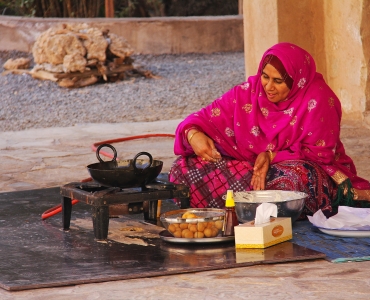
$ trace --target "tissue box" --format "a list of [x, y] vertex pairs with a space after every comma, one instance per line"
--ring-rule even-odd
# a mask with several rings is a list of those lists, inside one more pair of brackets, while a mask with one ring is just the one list
[[270, 222], [255, 225], [255, 221], [251, 221], [234, 227], [235, 233], [235, 244], [236, 248], [264, 248], [292, 239], [292, 231], [291, 218], [270, 218]]

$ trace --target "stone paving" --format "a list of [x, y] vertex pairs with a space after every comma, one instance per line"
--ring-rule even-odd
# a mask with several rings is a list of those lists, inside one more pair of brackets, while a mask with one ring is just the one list
[[[18, 292], [10, 292], [0, 289], [0, 299], [115, 299], [255, 299], [370, 299], [370, 261], [364, 262], [334, 264], [324, 260], [317, 260], [269, 265], [260, 265], [248, 267], [131, 280], [115, 281], [103, 283], [79, 285], [67, 287], [38, 289]], [[180, 120], [173, 120], [148, 123], [106, 124], [82, 124], [66, 128], [57, 128], [35, 129], [25, 131], [0, 133], [0, 157], [1, 161], [0, 178], [0, 192], [34, 189], [59, 186], [72, 181], [77, 181], [89, 177], [86, 166], [97, 161], [96, 155], [91, 149], [92, 144], [100, 141], [144, 134], [168, 133], [172, 134]], [[370, 167], [368, 163], [370, 156], [370, 130], [355, 122], [343, 122], [342, 127], [342, 139], [348, 153], [354, 160], [360, 176], [370, 179]], [[175, 157], [172, 150], [173, 138], [156, 137], [147, 139], [139, 139], [115, 144], [119, 157], [129, 159], [141, 151], [149, 151], [155, 159], [164, 161], [163, 173], [168, 171]]]

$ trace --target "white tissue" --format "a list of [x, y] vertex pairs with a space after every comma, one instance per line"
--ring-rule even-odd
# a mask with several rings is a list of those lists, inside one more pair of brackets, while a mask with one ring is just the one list
[[354, 230], [370, 230], [370, 208], [356, 208], [344, 206], [339, 206], [337, 214], [327, 219], [321, 210], [317, 211], [313, 216], [308, 216], [309, 221], [314, 225], [318, 227], [329, 229]]
[[264, 223], [270, 222], [270, 216], [277, 217], [277, 205], [272, 203], [262, 203], [257, 207], [256, 211], [255, 222], [256, 225]]

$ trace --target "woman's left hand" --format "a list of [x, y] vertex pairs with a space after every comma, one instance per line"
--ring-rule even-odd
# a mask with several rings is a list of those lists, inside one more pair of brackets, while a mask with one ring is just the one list
[[270, 160], [269, 153], [266, 152], [262, 152], [257, 156], [253, 170], [253, 174], [251, 182], [251, 187], [252, 185], [253, 190], [264, 190], [265, 188], [266, 179], [267, 173], [269, 169], [270, 164]]

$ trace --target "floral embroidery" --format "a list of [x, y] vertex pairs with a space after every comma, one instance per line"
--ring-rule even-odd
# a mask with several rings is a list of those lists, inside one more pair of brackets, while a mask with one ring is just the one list
[[236, 103], [236, 99], [234, 99], [233, 101], [234, 105]]
[[216, 117], [220, 116], [221, 112], [222, 111], [218, 108], [213, 108], [211, 111], [211, 115], [212, 117]]
[[255, 136], [258, 136], [260, 134], [260, 130], [258, 126], [253, 126], [250, 132], [251, 133]]
[[275, 147], [275, 145], [270, 143], [269, 143], [266, 148], [267, 151], [270, 150], [272, 151]]
[[315, 99], [311, 99], [310, 101], [309, 99], [308, 106], [308, 110], [309, 112], [317, 106], [317, 101]]
[[289, 139], [286, 139], [285, 143], [288, 145], [290, 141]]
[[266, 118], [268, 116], [269, 112], [267, 108], [261, 108], [262, 115], [263, 114]]
[[241, 87], [243, 90], [247, 90], [249, 88], [250, 84], [248, 82], [243, 84], [242, 83]]
[[232, 147], [236, 150], [237, 150], [237, 147], [235, 146]]
[[306, 82], [306, 78], [301, 78], [298, 83], [298, 85], [297, 83], [298, 87], [302, 89], [304, 86]]
[[315, 145], [317, 146], [321, 146], [324, 147], [326, 143], [325, 142], [324, 140], [318, 140]]
[[328, 101], [329, 103], [329, 105], [331, 108], [334, 107], [334, 98], [332, 97], [330, 97]]
[[263, 96], [262, 95], [261, 91], [259, 94], [259, 97]]
[[309, 132], [308, 135], [311, 136], [312, 134], [312, 132]]
[[303, 132], [304, 129], [302, 125], [300, 128]]
[[276, 128], [276, 124], [275, 124], [271, 127]]
[[253, 145], [251, 143], [249, 146], [250, 149], [253, 149]]
[[297, 122], [297, 116], [294, 116], [291, 122], [290, 123], [291, 127], [292, 126]]
[[305, 57], [308, 64], [309, 66], [310, 64], [310, 58], [306, 53]]
[[231, 129], [227, 127], [225, 130], [225, 134], [229, 137], [234, 136], [234, 131]]
[[252, 110], [252, 104], [245, 104], [242, 108], [244, 110], [246, 111], [244, 112], [250, 113]]
[[240, 127], [240, 123], [238, 122], [235, 124]]
[[305, 147], [303, 150], [307, 153], [311, 152], [310, 151], [309, 148]]
[[289, 114], [287, 115], [292, 116], [292, 114], [294, 110], [293, 106], [292, 108], [290, 108], [286, 110], [284, 110], [284, 114]]

